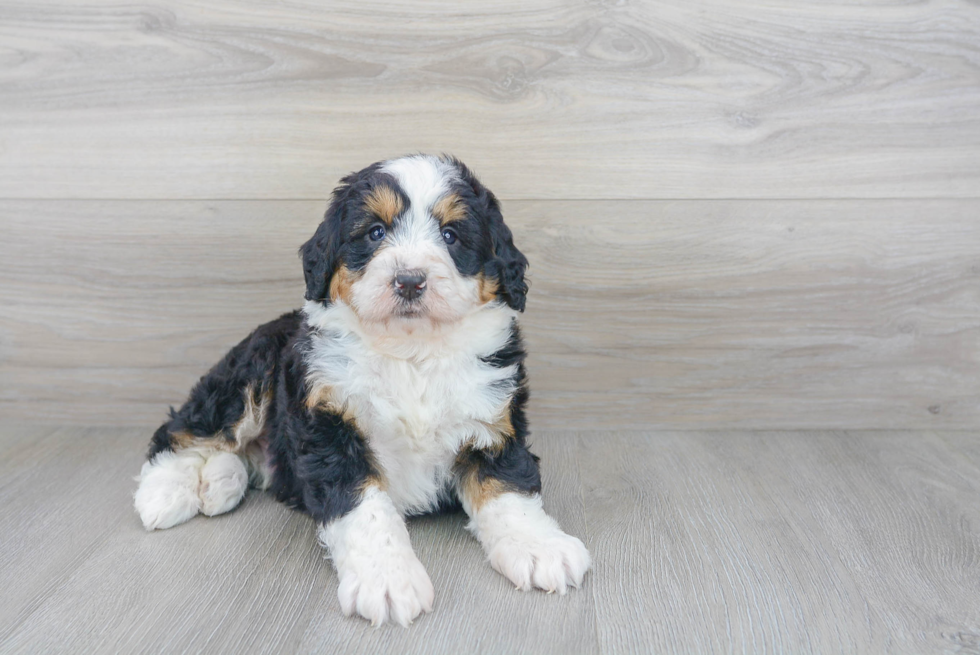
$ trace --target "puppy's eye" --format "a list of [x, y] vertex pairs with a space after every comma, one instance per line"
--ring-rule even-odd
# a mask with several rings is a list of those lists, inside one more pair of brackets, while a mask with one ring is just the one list
[[447, 244], [451, 245], [457, 241], [458, 235], [452, 229], [446, 228], [442, 230], [442, 236], [444, 240]]
[[384, 226], [380, 225], [375, 225], [370, 229], [369, 234], [369, 238], [373, 241], [379, 241], [383, 239], [386, 234], [386, 230]]

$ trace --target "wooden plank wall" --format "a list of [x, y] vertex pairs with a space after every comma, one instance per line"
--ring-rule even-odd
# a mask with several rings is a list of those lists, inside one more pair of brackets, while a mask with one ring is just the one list
[[302, 292], [295, 248], [311, 233], [338, 176], [378, 159], [418, 150], [451, 152], [466, 160], [503, 199], [506, 215], [532, 264], [532, 291], [525, 323], [532, 351], [533, 421], [540, 428], [975, 428], [980, 413], [980, 7], [970, 2], [728, 2], [709, 0], [624, 3], [577, 1], [415, 3], [228, 0], [138, 2], [1, 1], [0, 6], [0, 417], [90, 424], [143, 424], [156, 421], [221, 354], [259, 322], [298, 305]]

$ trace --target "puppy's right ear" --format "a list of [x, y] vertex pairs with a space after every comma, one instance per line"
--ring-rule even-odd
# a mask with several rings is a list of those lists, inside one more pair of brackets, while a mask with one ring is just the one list
[[332, 200], [324, 217], [313, 236], [301, 246], [299, 253], [302, 259], [306, 286], [305, 299], [312, 301], [319, 301], [326, 305], [330, 303], [329, 292], [329, 285], [334, 272], [340, 263], [340, 251], [342, 243], [341, 227], [345, 198], [350, 184], [346, 184], [334, 191]]

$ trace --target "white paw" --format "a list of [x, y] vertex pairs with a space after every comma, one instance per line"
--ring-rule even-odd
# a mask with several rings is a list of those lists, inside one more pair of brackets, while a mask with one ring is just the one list
[[517, 534], [503, 538], [495, 544], [488, 554], [491, 566], [522, 590], [527, 591], [534, 587], [550, 592], [566, 593], [569, 587], [579, 587], [591, 564], [590, 555], [581, 540], [559, 530], [548, 536], [524, 535]]
[[226, 452], [217, 452], [209, 457], [200, 472], [200, 481], [199, 494], [202, 513], [208, 516], [213, 516], [227, 512], [236, 507], [242, 499], [247, 489], [248, 483], [248, 474], [241, 458], [234, 454]]
[[557, 523], [543, 511], [540, 495], [526, 496], [515, 493], [505, 493], [488, 502], [476, 512], [469, 526], [484, 547], [492, 567], [516, 585], [518, 589], [527, 591], [535, 587], [551, 592], [566, 593], [569, 587], [578, 587], [591, 565], [590, 555], [581, 540], [563, 532]]
[[343, 612], [349, 616], [355, 612], [377, 626], [389, 620], [406, 627], [423, 612], [431, 612], [434, 600], [434, 589], [426, 571], [412, 551], [387, 554], [376, 559], [357, 558], [357, 562], [349, 562], [339, 574], [340, 580], [338, 596]]
[[423, 612], [431, 612], [434, 599], [434, 588], [425, 569], [414, 553], [404, 521], [386, 493], [374, 487], [368, 487], [360, 500], [359, 505], [342, 518], [320, 526], [318, 533], [322, 544], [328, 548], [339, 576], [338, 596], [343, 612], [349, 616], [355, 612], [377, 626], [389, 620], [406, 627]]
[[204, 460], [196, 455], [180, 455], [167, 451], [157, 454], [151, 461], [144, 463], [138, 478], [139, 486], [134, 496], [134, 505], [146, 530], [165, 529], [187, 521], [200, 511], [200, 500], [198, 496], [199, 472]]

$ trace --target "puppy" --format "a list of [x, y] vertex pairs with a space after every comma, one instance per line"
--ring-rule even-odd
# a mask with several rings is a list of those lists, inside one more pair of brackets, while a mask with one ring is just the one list
[[184, 405], [154, 433], [134, 504], [147, 530], [170, 528], [202, 513], [211, 517], [237, 507], [249, 485], [268, 490], [281, 501], [312, 516], [337, 571], [341, 609], [379, 624], [388, 620], [404, 625], [433, 608], [434, 588], [411, 546], [404, 517], [461, 506], [492, 567], [523, 591], [533, 587], [563, 593], [581, 583], [591, 559], [581, 540], [566, 534], [542, 508], [539, 466], [527, 443], [525, 353], [516, 317], [525, 307], [527, 259], [514, 245], [494, 195], [456, 158], [415, 155], [374, 164], [342, 179], [314, 236], [300, 248], [306, 286], [304, 307], [261, 326], [235, 347], [198, 382]]

